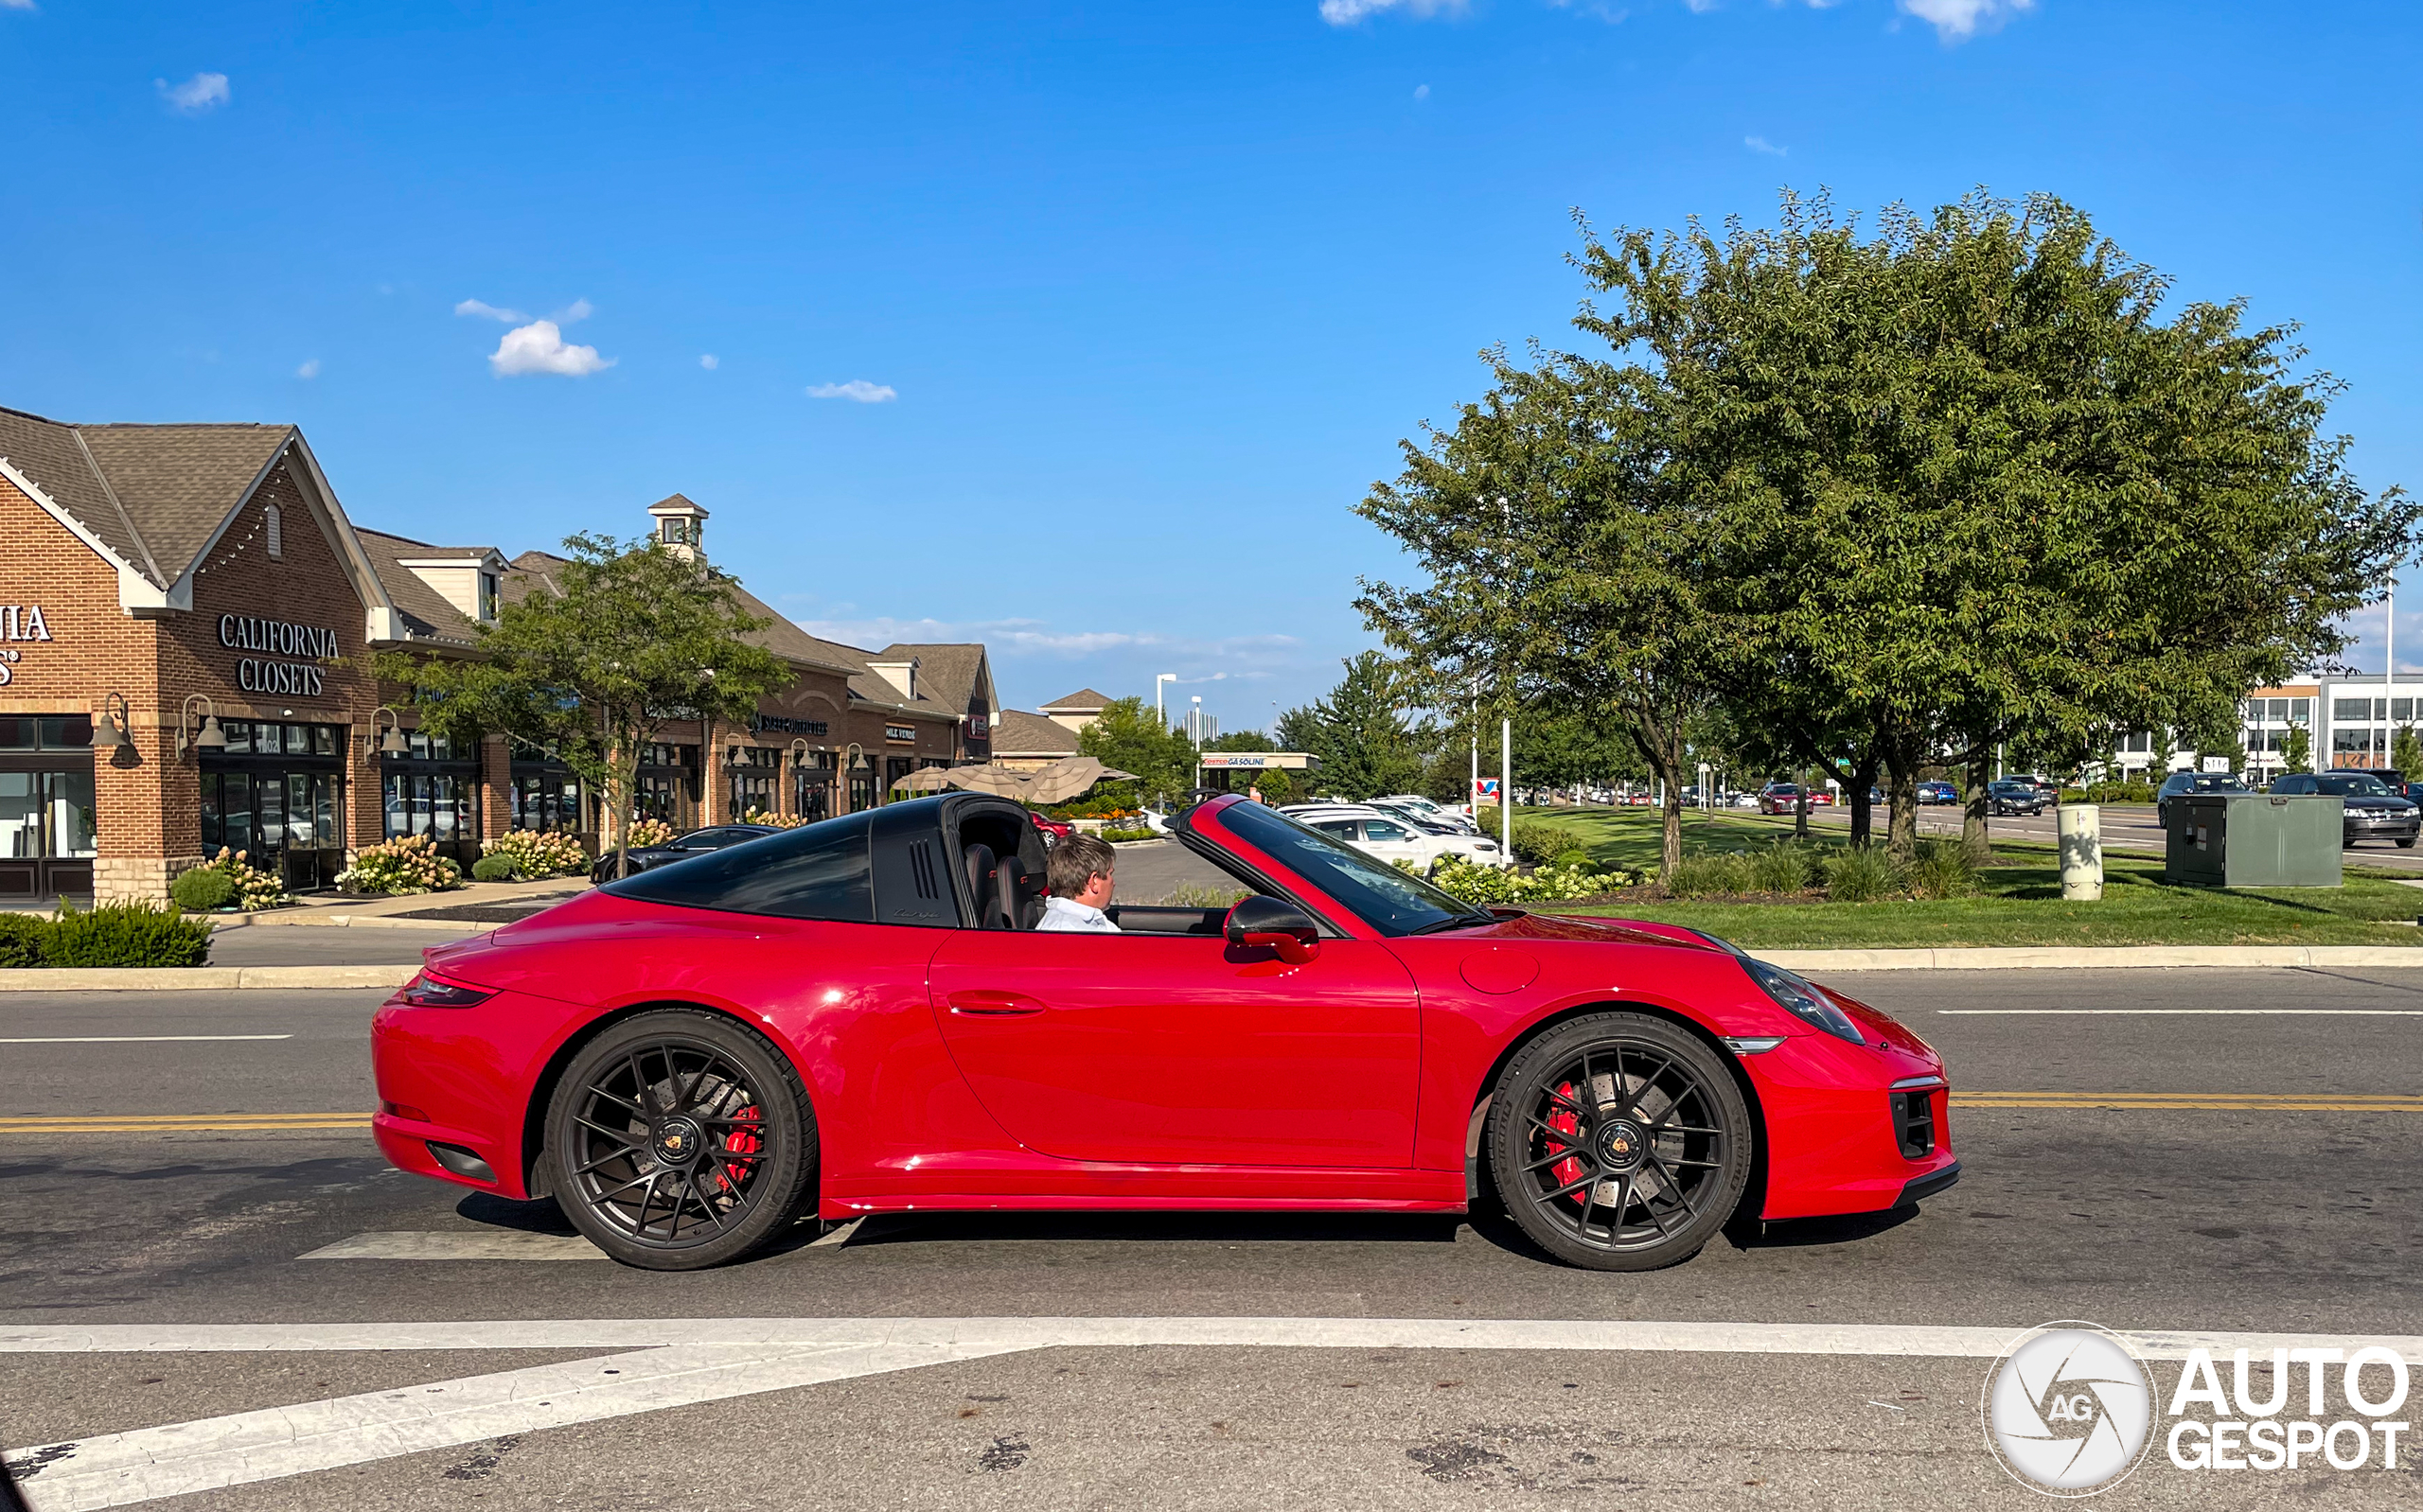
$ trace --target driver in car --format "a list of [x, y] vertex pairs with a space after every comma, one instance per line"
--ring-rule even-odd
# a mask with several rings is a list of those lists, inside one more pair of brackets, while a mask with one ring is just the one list
[[1047, 853], [1046, 873], [1050, 890], [1037, 932], [1121, 932], [1104, 912], [1113, 897], [1115, 854], [1109, 844], [1090, 835], [1076, 834], [1064, 838]]

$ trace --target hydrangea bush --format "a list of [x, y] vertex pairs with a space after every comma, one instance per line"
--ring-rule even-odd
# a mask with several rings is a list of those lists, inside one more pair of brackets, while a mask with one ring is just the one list
[[277, 873], [252, 867], [247, 862], [248, 851], [233, 851], [222, 847], [214, 857], [203, 863], [202, 869], [216, 870], [226, 876], [235, 888], [234, 900], [243, 911], [257, 911], [292, 903], [293, 899], [284, 888]]
[[810, 822], [805, 816], [787, 816], [752, 807], [746, 811], [742, 817], [743, 822], [785, 829], [799, 827]]
[[[1451, 857], [1441, 861], [1427, 879], [1435, 886], [1464, 902], [1482, 905], [1565, 901], [1597, 896], [1638, 884], [1642, 874], [1622, 870], [1601, 871], [1579, 865], [1542, 868], [1525, 876], [1512, 870], [1475, 866]], [[1399, 863], [1408, 870], [1415, 870], [1409, 863]]]
[[510, 864], [517, 878], [531, 879], [586, 872], [591, 861], [579, 840], [569, 833], [511, 830], [485, 843], [482, 857], [502, 857]]
[[433, 842], [426, 835], [407, 835], [359, 850], [353, 866], [336, 877], [337, 887], [351, 893], [397, 895], [457, 889], [463, 886], [460, 867], [451, 859], [438, 854]]
[[666, 845], [675, 837], [676, 832], [668, 822], [652, 817], [642, 817], [632, 821], [628, 833], [628, 843], [629, 848], [638, 849]]

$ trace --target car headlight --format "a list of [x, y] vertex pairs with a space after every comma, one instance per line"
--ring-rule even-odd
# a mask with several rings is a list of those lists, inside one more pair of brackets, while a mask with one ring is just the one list
[[1754, 958], [1744, 956], [1739, 957], [1745, 970], [1774, 1002], [1813, 1027], [1853, 1044], [1866, 1043], [1855, 1024], [1822, 990], [1795, 974]]

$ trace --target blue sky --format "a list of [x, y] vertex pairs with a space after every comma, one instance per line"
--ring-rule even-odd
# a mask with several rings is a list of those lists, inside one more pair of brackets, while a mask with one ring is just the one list
[[[1573, 207], [1602, 226], [1772, 215], [1778, 185], [1831, 186], [1844, 206], [1941, 202], [1973, 186], [2063, 194], [2193, 298], [2247, 297], [2255, 320], [2302, 321], [2315, 360], [2352, 385], [2337, 413], [2368, 483], [2418, 483], [2415, 283], [2423, 232], [2414, 85], [2423, 22], [2401, 5], [2088, 4], [2086, 0], [1232, 0], [1225, 4], [239, 5], [168, 7], [0, 0], [0, 118], [12, 144], [0, 268], [0, 403], [72, 420], [294, 420], [359, 522], [445, 542], [546, 546], [576, 528], [641, 529], [646, 503], [679, 489], [711, 509], [710, 549], [784, 612], [848, 639], [986, 639], [1013, 707], [1091, 684], [1117, 695], [1172, 671], [1232, 729], [1318, 694], [1369, 638], [1349, 606], [1356, 575], [1404, 572], [1393, 548], [1350, 511], [1405, 437], [1479, 390], [1486, 343], [1571, 340]], [[2400, 666], [2423, 666], [2423, 599], [2399, 614]], [[2356, 662], [2379, 669], [2379, 613]]]

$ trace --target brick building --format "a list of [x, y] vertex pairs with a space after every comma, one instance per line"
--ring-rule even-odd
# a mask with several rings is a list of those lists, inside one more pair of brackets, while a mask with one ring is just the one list
[[[162, 897], [175, 873], [227, 846], [279, 872], [294, 891], [327, 888], [359, 847], [394, 835], [427, 834], [469, 865], [485, 840], [511, 828], [561, 829], [597, 839], [601, 807], [562, 765], [497, 736], [465, 750], [424, 733], [402, 690], [378, 685], [365, 653], [469, 654], [481, 624], [519, 594], [554, 591], [562, 558], [533, 551], [510, 559], [493, 546], [441, 546], [352, 525], [297, 429], [256, 425], [68, 425], [0, 409], [0, 903], [64, 896]], [[682, 828], [736, 818], [749, 809], [818, 818], [874, 805], [914, 768], [983, 760], [998, 699], [982, 645], [896, 645], [875, 653], [816, 639], [744, 592], [750, 609], [773, 623], [756, 638], [794, 673], [746, 727], [668, 729], [642, 773], [646, 808]], [[707, 513], [678, 494], [649, 508], [654, 535], [679, 549], [699, 550]]]

